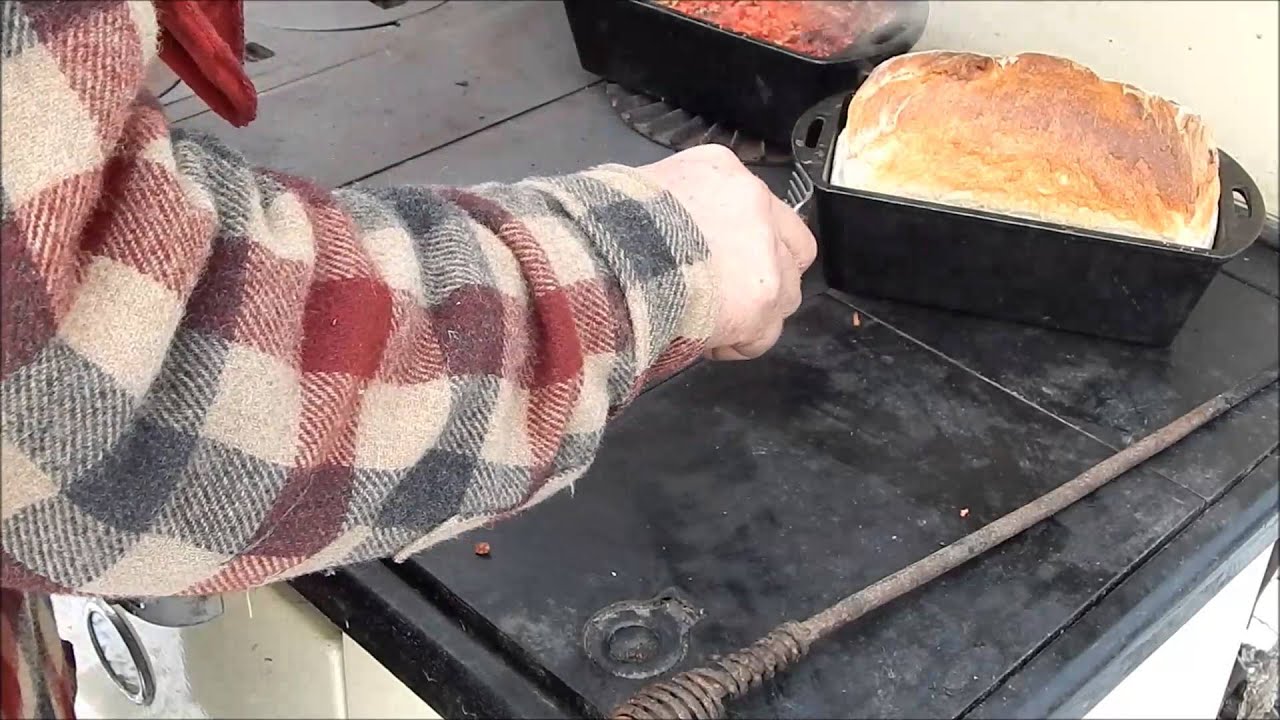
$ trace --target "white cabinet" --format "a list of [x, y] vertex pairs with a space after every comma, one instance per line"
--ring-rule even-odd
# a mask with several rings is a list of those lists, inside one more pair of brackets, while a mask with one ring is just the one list
[[[77, 598], [56, 598], [55, 607], [62, 635], [75, 645], [79, 685], [76, 708], [80, 718], [424, 718], [439, 718], [435, 712], [287, 585], [224, 596], [225, 613], [207, 623], [185, 628], [160, 627], [125, 614], [148, 658], [155, 684], [155, 697], [146, 707], [134, 703], [119, 689], [102, 666], [91, 645], [85, 623], [89, 601]], [[120, 655], [107, 643], [108, 658]]]

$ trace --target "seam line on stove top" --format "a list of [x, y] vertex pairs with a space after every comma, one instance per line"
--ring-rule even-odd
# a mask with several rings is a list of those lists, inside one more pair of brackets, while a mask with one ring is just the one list
[[1172, 544], [1194, 523], [1219, 501], [1238, 486], [1264, 463], [1276, 455], [1277, 446], [1273, 446], [1246, 469], [1241, 472], [1208, 502], [1204, 502], [1173, 528], [1158, 542], [1138, 557], [1095, 594], [1057, 630], [1038, 643], [991, 683], [988, 688], [958, 714], [956, 718], [965, 718], [999, 690], [1013, 677], [1073, 627], [1160, 552]]
[[1118, 451], [1124, 448], [1117, 447], [1079, 426], [1041, 406], [1034, 401], [1001, 384], [955, 358], [902, 330], [883, 318], [857, 304], [848, 296], [838, 291], [828, 289], [826, 294], [841, 303], [854, 308], [864, 315], [878, 322], [900, 336], [951, 364], [971, 374], [1002, 392], [1090, 438], [1101, 444], [1107, 449]]
[[513, 114], [499, 119], [492, 123], [486, 125], [402, 159], [375, 171], [367, 173], [341, 185], [345, 186], [359, 183], [429, 154], [448, 147], [483, 132], [516, 119], [573, 95], [598, 85], [605, 81], [597, 78], [588, 83], [556, 96]]
[[[380, 49], [374, 49], [341, 60], [263, 89], [259, 89], [257, 93], [260, 98], [272, 92], [292, 85], [353, 62], [363, 60], [378, 53]], [[174, 100], [163, 106], [167, 114], [172, 108], [186, 101], [193, 101], [199, 103], [198, 108], [188, 114], [168, 118], [171, 127], [175, 127], [180, 123], [188, 121], [213, 111], [195, 95], [191, 94]]]
[[[1041, 406], [1032, 400], [988, 377], [981, 372], [950, 356], [944, 352], [915, 337], [855, 303], [852, 298], [836, 290], [828, 289], [825, 294], [844, 305], [855, 308], [864, 315], [887, 327], [893, 332], [953, 365], [971, 374], [1008, 395], [1101, 444], [1104, 448], [1117, 452], [1125, 448], [1110, 443], [1063, 417]], [[1213, 497], [1207, 497], [1199, 492], [1177, 481], [1155, 466], [1145, 468], [1150, 472], [1170, 483], [1181, 490], [1188, 492], [1206, 504], [1214, 502], [1216, 498], [1221, 497], [1221, 493], [1215, 493]], [[1241, 411], [1246, 402], [1224, 414], [1224, 418]], [[1263, 454], [1264, 458], [1274, 450], [1275, 446]]]
[[1224, 268], [1222, 272], [1229, 277], [1249, 287], [1274, 298], [1280, 298], [1280, 294], [1276, 291], [1268, 289], [1240, 275], [1228, 268]]

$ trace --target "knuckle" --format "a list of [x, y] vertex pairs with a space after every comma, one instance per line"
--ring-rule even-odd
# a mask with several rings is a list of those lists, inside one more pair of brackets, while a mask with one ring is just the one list
[[716, 159], [738, 161], [737, 155], [728, 146], [718, 143], [709, 143], [697, 147], [708, 157]]
[[738, 163], [738, 159], [735, 153], [726, 146], [715, 143], [711, 143], [693, 147], [678, 153], [690, 161], [701, 163], [720, 169], [731, 169], [733, 164]]
[[816, 242], [811, 238], [804, 244], [802, 261], [805, 269], [811, 266], [816, 260], [818, 252]]

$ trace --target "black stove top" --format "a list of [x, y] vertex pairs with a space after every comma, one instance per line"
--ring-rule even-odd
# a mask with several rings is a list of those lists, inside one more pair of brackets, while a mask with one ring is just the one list
[[[520, 678], [530, 696], [570, 714], [603, 714], [644, 684], [648, 657], [676, 654], [675, 672], [753, 641], [783, 620], [802, 618], [1012, 510], [1278, 359], [1275, 253], [1262, 246], [1213, 282], [1179, 339], [1169, 348], [1155, 349], [868, 299], [812, 294], [772, 354], [752, 363], [699, 365], [646, 394], [611, 427], [596, 465], [574, 488], [515, 519], [380, 570], [431, 599], [445, 616], [461, 618], [473, 640]], [[1160, 615], [1133, 611], [1159, 592], [1132, 588], [1173, 582], [1179, 599], [1210, 591], [1233, 557], [1249, 557], [1275, 520], [1279, 392], [1273, 386], [1170, 451], [1004, 546], [844, 630], [738, 707], [739, 717], [1042, 715], [1088, 695], [1103, 667], [1122, 668], [1112, 684], [1140, 659], [1124, 644], [1079, 672], [1079, 658], [1109, 646], [1099, 639], [1154, 624]], [[665, 595], [677, 596], [676, 613], [693, 613], [681, 655], [681, 633], [654, 632], [664, 646], [649, 648], [632, 667], [584, 649], [584, 634], [598, 611], [618, 603], [640, 603]], [[1184, 562], [1143, 573], [1162, 548], [1180, 548]], [[1098, 640], [1072, 649], [1077, 626]], [[476, 558], [471, 542], [490, 542], [491, 556]], [[1032, 671], [1043, 677], [1036, 685], [1021, 680]], [[1235, 538], [1207, 556], [1202, 549]]]

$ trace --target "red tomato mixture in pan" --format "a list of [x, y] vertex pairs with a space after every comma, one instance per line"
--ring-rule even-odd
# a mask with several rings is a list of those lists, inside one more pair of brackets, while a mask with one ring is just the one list
[[828, 58], [848, 48], [860, 33], [870, 27], [879, 13], [867, 3], [858, 2], [754, 0], [653, 0], [658, 4], [729, 31], [778, 46], [807, 56], [822, 59]]

